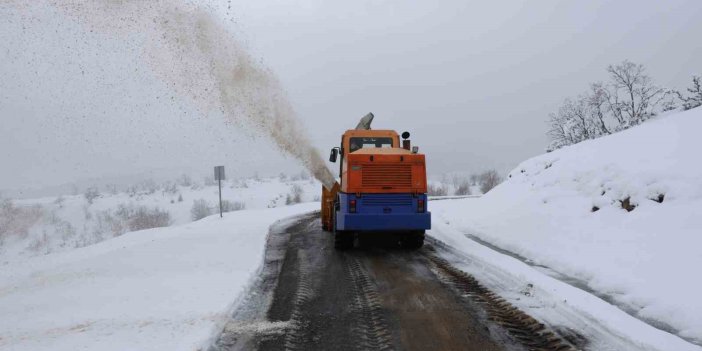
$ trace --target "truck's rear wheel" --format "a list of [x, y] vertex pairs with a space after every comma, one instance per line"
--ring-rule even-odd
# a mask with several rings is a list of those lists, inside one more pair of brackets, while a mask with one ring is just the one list
[[416, 232], [408, 234], [401, 240], [402, 246], [405, 248], [415, 250], [420, 248], [423, 246], [425, 235], [424, 231]]
[[353, 233], [337, 231], [334, 234], [334, 243], [335, 249], [340, 250], [347, 250], [353, 248]]
[[341, 231], [337, 230], [336, 213], [335, 211], [333, 214], [333, 223], [334, 245], [335, 249], [340, 250], [347, 250], [352, 248], [354, 243], [353, 233], [345, 231]]

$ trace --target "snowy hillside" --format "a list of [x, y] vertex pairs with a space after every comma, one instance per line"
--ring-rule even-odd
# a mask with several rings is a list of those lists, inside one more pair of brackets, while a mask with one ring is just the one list
[[[212, 182], [208, 184], [200, 184], [184, 176], [175, 181], [162, 184], [146, 181], [132, 186], [121, 192], [114, 190], [88, 190], [84, 194], [25, 200], [0, 199], [0, 263], [87, 246], [136, 230], [183, 224], [219, 211], [217, 185]], [[303, 174], [292, 177], [232, 180], [223, 182], [222, 197], [225, 202], [225, 211], [272, 208], [296, 203], [318, 200], [321, 184]], [[193, 218], [195, 206], [197, 214]]]
[[585, 142], [527, 160], [512, 171], [505, 182], [479, 199], [434, 202], [431, 207], [435, 223], [459, 228], [460, 232], [510, 252], [516, 257], [578, 287], [591, 291], [630, 314], [650, 324], [698, 344], [702, 344], [702, 284], [698, 271], [702, 264], [702, 164], [700, 154], [702, 147], [702, 108], [657, 118], [637, 127], [606, 137]]

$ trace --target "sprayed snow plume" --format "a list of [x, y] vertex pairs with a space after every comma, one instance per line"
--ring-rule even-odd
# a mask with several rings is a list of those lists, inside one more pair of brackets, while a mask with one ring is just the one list
[[89, 29], [116, 36], [137, 46], [151, 70], [180, 96], [189, 98], [206, 114], [211, 112], [222, 113], [236, 126], [254, 130], [267, 136], [283, 151], [299, 160], [319, 181], [329, 188], [334, 182], [334, 178], [317, 150], [312, 146], [279, 81], [271, 71], [253, 59], [226, 27], [209, 12], [190, 2], [174, 0], [145, 1], [135, 0], [107, 1], [65, 0], [53, 4], [63, 12]]

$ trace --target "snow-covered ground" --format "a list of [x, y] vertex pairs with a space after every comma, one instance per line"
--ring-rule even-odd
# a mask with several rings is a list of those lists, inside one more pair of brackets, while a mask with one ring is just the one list
[[[522, 309], [556, 327], [568, 329], [589, 339], [588, 350], [702, 350], [702, 300], [698, 296], [702, 286], [695, 269], [702, 266], [702, 180], [702, 164], [698, 161], [702, 143], [695, 135], [702, 127], [702, 108], [661, 118], [608, 137], [590, 141], [527, 160], [513, 170], [505, 182], [482, 197], [459, 198], [439, 197], [429, 205], [434, 217], [431, 235], [457, 252], [447, 258]], [[3, 222], [0, 250], [0, 350], [72, 350], [76, 349], [125, 350], [195, 349], [205, 344], [236, 302], [236, 298], [260, 266], [269, 225], [283, 218], [318, 209], [319, 183], [306, 179], [270, 179], [228, 181], [224, 187], [223, 199], [244, 204], [246, 209], [190, 223], [193, 203], [203, 198], [214, 208], [217, 186], [162, 185], [152, 192], [147, 185], [126, 193], [102, 194], [89, 203], [84, 195], [13, 201], [10, 208], [3, 202], [2, 213], [14, 215], [14, 222]], [[169, 214], [171, 227], [131, 231], [110, 221], [122, 208], [141, 208], [163, 210]], [[297, 191], [307, 203], [285, 207]]]
[[261, 266], [268, 228], [277, 220], [318, 209], [318, 202], [266, 209], [248, 210], [226, 213], [223, 219], [216, 215], [189, 224], [132, 232], [94, 245], [41, 256], [32, 256], [2, 265], [0, 271], [0, 350], [195, 350], [205, 346], [232, 309], [235, 299]]
[[[466, 235], [498, 247], [542, 271], [590, 291], [640, 320], [702, 346], [702, 282], [697, 271], [702, 265], [702, 165], [699, 154], [702, 142], [698, 135], [702, 127], [702, 109], [698, 109], [658, 118], [642, 125], [604, 138], [588, 141], [525, 161], [512, 171], [505, 182], [479, 199], [450, 200], [434, 202], [429, 206], [434, 216], [432, 235], [479, 258], [484, 246], [476, 245]], [[664, 335], [627, 322], [604, 304], [570, 300], [576, 309], [588, 310], [594, 318], [604, 318], [605, 325], [627, 337], [640, 337], [641, 345], [664, 350], [690, 349], [692, 344], [677, 343], [667, 345]], [[521, 273], [516, 267], [509, 275], [519, 277], [522, 283], [532, 282], [539, 289], [560, 296], [552, 285], [539, 286], [545, 278]], [[525, 288], [515, 285], [512, 290]], [[621, 328], [631, 328], [627, 333]]]
[[[96, 197], [89, 202], [84, 194], [42, 198], [38, 199], [6, 200], [0, 199], [0, 264], [22, 259], [28, 257], [63, 251], [94, 244], [137, 229], [156, 226], [185, 224], [193, 220], [191, 211], [196, 201], [205, 201], [210, 212], [218, 212], [218, 187], [212, 183], [205, 185], [181, 178], [177, 181], [160, 184], [148, 181], [133, 186], [123, 192], [112, 192], [102, 189], [96, 193]], [[223, 182], [222, 196], [223, 200], [248, 209], [258, 209], [279, 207], [295, 201], [307, 202], [317, 200], [320, 195], [320, 183], [302, 174], [292, 178], [284, 177], [232, 180]], [[145, 211], [144, 219], [134, 214], [141, 209]], [[295, 199], [295, 192], [300, 194], [299, 199]]]

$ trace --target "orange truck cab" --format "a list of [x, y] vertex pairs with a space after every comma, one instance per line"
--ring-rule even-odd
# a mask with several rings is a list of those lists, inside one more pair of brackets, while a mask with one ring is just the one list
[[425, 231], [431, 227], [431, 215], [427, 208], [427, 188], [425, 155], [419, 153], [416, 147], [412, 148], [407, 131], [403, 135], [403, 141], [394, 130], [381, 130], [357, 129], [346, 131], [342, 137], [340, 146], [331, 149], [330, 162], [340, 161], [339, 170], [341, 183], [330, 189], [323, 188], [322, 205], [322, 220], [324, 229], [334, 232], [336, 249], [345, 249], [353, 246], [355, 234], [364, 233], [396, 235], [402, 245], [411, 248], [419, 248], [423, 245]]

